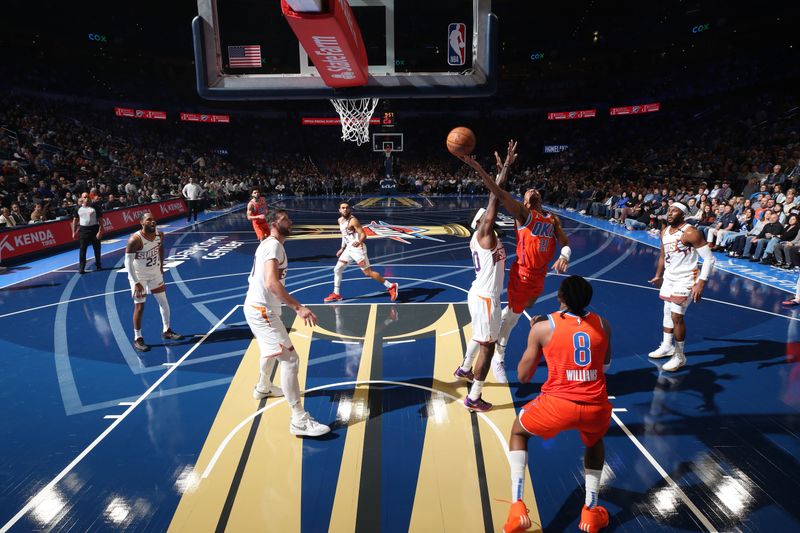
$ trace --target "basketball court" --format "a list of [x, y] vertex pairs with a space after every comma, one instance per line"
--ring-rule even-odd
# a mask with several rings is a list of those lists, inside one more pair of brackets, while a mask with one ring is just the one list
[[[287, 208], [294, 221], [294, 236], [287, 241], [289, 291], [321, 318], [318, 328], [306, 328], [288, 309], [283, 314], [302, 362], [300, 380], [308, 410], [334, 430], [323, 439], [297, 439], [288, 433], [289, 411], [283, 399], [253, 400], [258, 353], [241, 311], [256, 240], [241, 210], [187, 229], [177, 222], [167, 228], [168, 295], [175, 329], [187, 339], [166, 345], [159, 340], [160, 320], [154, 300], [145, 307], [144, 337], [154, 349], [142, 355], [131, 347], [131, 300], [121, 251], [109, 252], [103, 262], [116, 268], [80, 276], [69, 266], [2, 290], [3, 402], [8, 414], [2, 432], [4, 467], [3, 530], [75, 529], [84, 530], [126, 529], [190, 531], [498, 531], [505, 520], [510, 485], [505, 442], [517, 409], [536, 394], [547, 373], [540, 367], [531, 385], [518, 385], [515, 370], [528, 332], [524, 320], [514, 331], [508, 353], [509, 385], [487, 382], [483, 397], [496, 405], [490, 413], [472, 414], [462, 404], [467, 388], [452, 376], [471, 334], [465, 294], [473, 277], [466, 224], [481, 198], [378, 197], [352, 199], [355, 213], [374, 235], [367, 240], [374, 268], [402, 286], [397, 303], [352, 265], [345, 273], [340, 305], [321, 303], [330, 290], [339, 236], [335, 223], [339, 198], [289, 199], [270, 206]], [[719, 269], [707, 286], [703, 301], [688, 310], [687, 367], [674, 374], [662, 373], [645, 355], [660, 341], [661, 305], [655, 289], [645, 283], [657, 260], [657, 248], [579, 221], [563, 218], [575, 254], [569, 272], [589, 278], [596, 292], [590, 309], [608, 318], [615, 330], [614, 359], [607, 381], [614, 409], [600, 498], [612, 514], [609, 530], [666, 531], [791, 530], [800, 523], [794, 497], [798, 474], [798, 314], [778, 308], [786, 292]], [[574, 530], [583, 500], [582, 445], [576, 433], [546, 441], [531, 439], [526, 500], [536, 527], [549, 531]], [[561, 276], [549, 274], [543, 296], [529, 313], [552, 312]], [[503, 240], [513, 262], [513, 232], [506, 231]]]

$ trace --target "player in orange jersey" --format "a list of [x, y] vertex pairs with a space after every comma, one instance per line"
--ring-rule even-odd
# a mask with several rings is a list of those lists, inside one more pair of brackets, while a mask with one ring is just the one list
[[562, 282], [558, 292], [560, 310], [545, 316], [537, 316], [532, 319], [527, 347], [518, 366], [518, 375], [521, 382], [526, 383], [531, 379], [543, 353], [548, 367], [548, 377], [541, 389], [541, 394], [523, 407], [513, 425], [509, 443], [513, 503], [503, 530], [507, 533], [525, 531], [531, 524], [523, 499], [523, 491], [529, 437], [533, 435], [548, 439], [563, 431], [577, 429], [586, 448], [584, 458], [586, 494], [579, 524], [581, 530], [593, 533], [608, 525], [608, 512], [597, 503], [604, 460], [603, 437], [609, 428], [612, 409], [607, 396], [605, 374], [611, 360], [611, 330], [607, 321], [599, 316], [586, 310], [592, 298], [592, 286], [581, 276], [570, 276]]
[[[568, 239], [557, 216], [543, 210], [541, 197], [537, 189], [529, 189], [525, 192], [522, 203], [516, 200], [484, 173], [481, 176], [487, 188], [499, 198], [502, 204], [515, 219], [515, 229], [517, 245], [516, 258], [510, 269], [507, 287], [508, 295], [508, 304], [501, 314], [501, 327], [492, 362], [492, 369], [496, 382], [507, 383], [504, 361], [506, 345], [511, 332], [523, 311], [534, 304], [543, 290], [548, 263], [554, 258], [556, 249], [556, 239], [561, 247], [559, 258], [553, 264], [553, 270], [559, 273], [566, 272], [571, 255]], [[464, 156], [460, 158], [477, 170], [477, 162], [468, 157]]]
[[266, 222], [266, 214], [268, 210], [265, 199], [261, 194], [259, 189], [252, 189], [251, 198], [247, 205], [247, 218], [252, 221], [253, 228], [259, 241], [263, 241], [269, 234], [269, 228]]

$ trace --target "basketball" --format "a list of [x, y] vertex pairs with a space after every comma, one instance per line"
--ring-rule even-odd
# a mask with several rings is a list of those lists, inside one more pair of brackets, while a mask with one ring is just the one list
[[471, 154], [476, 145], [476, 138], [474, 133], [469, 128], [463, 127], [456, 127], [450, 131], [447, 137], [446, 144], [448, 151], [452, 154], [458, 156], [465, 156]]

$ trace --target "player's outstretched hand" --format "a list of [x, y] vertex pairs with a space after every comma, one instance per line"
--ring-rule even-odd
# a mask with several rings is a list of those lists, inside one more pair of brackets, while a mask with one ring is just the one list
[[517, 149], [518, 143], [512, 139], [508, 142], [507, 154], [505, 162], [505, 165], [510, 166], [516, 161], [517, 155]]
[[558, 273], [562, 274], [566, 272], [568, 267], [568, 261], [560, 257], [553, 265], [552, 270]]
[[340, 257], [344, 250], [345, 249], [341, 248], [337, 250], [336, 255], [337, 258]]
[[301, 317], [306, 325], [312, 327], [316, 326], [318, 321], [316, 316], [311, 310], [306, 307], [301, 305], [296, 314]]
[[664, 278], [657, 276], [651, 279], [647, 282], [657, 287], [661, 287]]

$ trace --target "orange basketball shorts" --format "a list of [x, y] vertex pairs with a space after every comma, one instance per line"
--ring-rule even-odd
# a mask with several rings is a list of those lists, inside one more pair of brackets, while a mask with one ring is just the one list
[[598, 404], [580, 403], [552, 396], [548, 394], [543, 393], [525, 405], [519, 413], [519, 420], [523, 428], [529, 433], [545, 439], [551, 438], [563, 431], [577, 429], [584, 444], [589, 448], [597, 443], [606, 433], [610, 425], [612, 409], [611, 405], [607, 400], [603, 403]]
[[253, 221], [252, 225], [258, 239], [261, 240], [265, 239], [269, 233], [269, 229], [267, 223], [261, 223], [257, 221]]
[[546, 272], [546, 267], [540, 270], [520, 272], [518, 263], [514, 262], [509, 272], [509, 278], [507, 286], [508, 296], [508, 306], [516, 313], [522, 313], [530, 301], [538, 297], [543, 291]]

